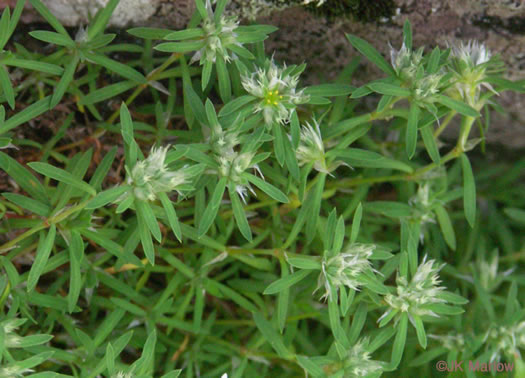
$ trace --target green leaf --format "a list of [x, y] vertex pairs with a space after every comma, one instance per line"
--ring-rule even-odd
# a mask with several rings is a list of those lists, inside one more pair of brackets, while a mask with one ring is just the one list
[[448, 108], [454, 110], [463, 115], [472, 117], [476, 118], [480, 117], [479, 112], [463, 102], [455, 100], [449, 97], [442, 95], [437, 95], [437, 101]]
[[196, 39], [204, 36], [204, 30], [201, 28], [191, 28], [187, 29], [173, 32], [171, 32], [163, 37], [163, 39], [168, 40], [179, 40]]
[[305, 88], [304, 94], [319, 97], [326, 97], [345, 96], [351, 94], [354, 88], [353, 86], [342, 84], [322, 84]]
[[199, 237], [203, 236], [208, 230], [213, 223], [215, 219], [218, 212], [223, 195], [226, 187], [227, 179], [226, 177], [222, 177], [216, 185], [214, 189], [213, 193], [201, 219], [198, 229], [198, 233]]
[[473, 228], [475, 223], [476, 215], [476, 189], [475, 182], [470, 163], [468, 158], [465, 154], [461, 154], [461, 163], [463, 174], [463, 188], [464, 210], [465, 216], [470, 226]]
[[99, 54], [95, 54], [89, 53], [84, 51], [83, 53], [88, 60], [96, 64], [100, 65], [113, 72], [123, 77], [141, 84], [146, 84], [147, 82], [146, 78], [141, 73], [129, 66], [116, 61], [106, 57], [106, 56]]
[[219, 93], [222, 100], [225, 103], [229, 102], [231, 98], [231, 83], [230, 76], [223, 57], [222, 56], [218, 56], [215, 63], [215, 67], [216, 69], [219, 87]]
[[30, 2], [33, 6], [51, 26], [59, 33], [67, 37], [69, 37], [67, 32], [57, 19], [47, 8], [40, 0], [30, 0]]
[[366, 85], [373, 91], [381, 94], [386, 95], [398, 97], [409, 97], [411, 94], [410, 90], [406, 88], [403, 88], [399, 86], [382, 82], [376, 82]]
[[178, 219], [173, 204], [166, 193], [159, 193], [159, 198], [164, 209], [170, 226], [174, 234], [180, 243], [182, 240], [182, 233]]
[[268, 295], [275, 294], [280, 292], [294, 285], [304, 279], [312, 270], [299, 270], [291, 274], [283, 277], [279, 279], [271, 284], [264, 290], [263, 294]]
[[393, 346], [390, 365], [388, 370], [392, 370], [396, 369], [399, 365], [402, 358], [406, 340], [407, 334], [408, 316], [404, 313], [403, 313], [399, 322], [397, 326], [397, 331]]
[[75, 48], [75, 43], [69, 36], [54, 32], [40, 30], [29, 32], [32, 37], [41, 41], [61, 46], [67, 46], [65, 47]]
[[287, 262], [292, 266], [300, 269], [311, 270], [320, 270], [322, 269], [322, 265], [319, 259], [314, 257], [308, 256], [304, 256], [300, 257], [288, 257]]
[[34, 103], [27, 107], [22, 111], [18, 112], [6, 121], [0, 127], [0, 134], [8, 131], [24, 123], [37, 117], [45, 112], [49, 109], [51, 95]]
[[379, 168], [400, 170], [409, 173], [413, 173], [413, 168], [405, 163], [385, 157], [375, 152], [367, 150], [354, 148], [345, 148], [344, 150], [338, 149], [330, 151], [327, 155], [335, 155], [341, 158], [345, 162], [354, 167]]
[[274, 138], [274, 142], [273, 144], [274, 146], [275, 156], [279, 165], [283, 166], [284, 161], [285, 157], [283, 135], [280, 123], [274, 122], [272, 126], [272, 133]]
[[108, 23], [113, 12], [117, 6], [120, 0], [109, 0], [104, 8], [100, 9], [96, 15], [91, 25], [87, 29], [87, 40], [89, 41], [93, 40], [94, 37], [103, 32], [106, 27], [107, 23]]
[[409, 217], [412, 213], [412, 207], [404, 203], [399, 202], [385, 201], [373, 201], [365, 204], [365, 208], [369, 211], [382, 214], [391, 217], [395, 218], [404, 217]]
[[11, 58], [3, 62], [9, 66], [13, 66], [41, 72], [48, 73], [56, 75], [61, 75], [64, 71], [62, 68], [56, 65], [43, 62], [24, 59], [19, 59]]
[[40, 234], [40, 238], [37, 249], [35, 259], [32, 265], [28, 276], [27, 283], [27, 291], [29, 292], [33, 291], [40, 277], [43, 273], [45, 269], [55, 240], [56, 232], [56, 226], [52, 224], [45, 238], [42, 231]]
[[14, 193], [2, 193], [2, 197], [3, 196], [13, 203], [23, 208], [43, 217], [48, 217], [51, 210], [51, 207], [39, 201], [32, 198], [21, 195]]
[[246, 214], [242, 205], [239, 197], [234, 187], [231, 184], [229, 187], [229, 193], [235, 220], [239, 229], [246, 240], [252, 242], [252, 235], [251, 230], [249, 224], [247, 220]]
[[81, 270], [80, 269], [82, 259], [84, 255], [84, 244], [81, 236], [75, 231], [71, 231], [71, 239], [69, 247], [70, 273], [70, 282], [68, 295], [67, 299], [68, 303], [68, 310], [71, 314], [76, 306], [82, 286]]
[[407, 19], [404, 24], [403, 28], [404, 40], [405, 45], [409, 51], [412, 50], [412, 31], [410, 21]]
[[88, 203], [85, 208], [86, 210], [92, 209], [96, 209], [104, 206], [117, 200], [121, 196], [129, 190], [130, 190], [130, 186], [124, 185], [122, 186], [117, 186], [104, 191], [99, 193], [92, 199]]
[[240, 109], [247, 104], [255, 100], [256, 98], [252, 96], [248, 95], [242, 95], [244, 96], [237, 97], [233, 99], [224, 105], [219, 112], [219, 117], [224, 117], [229, 115], [235, 112]]
[[434, 163], [439, 164], [440, 162], [440, 156], [438, 147], [432, 131], [432, 126], [428, 125], [420, 128], [421, 133], [424, 143], [426, 149], [430, 157]]
[[145, 39], [165, 39], [168, 35], [172, 34], [172, 31], [164, 29], [156, 28], [142, 27], [138, 27], [127, 30], [127, 33], [140, 38]]
[[353, 46], [355, 48], [362, 54], [365, 56], [380, 69], [387, 74], [391, 76], [395, 76], [397, 74], [391, 66], [376, 49], [364, 40], [356, 36], [350, 34], [346, 34], [347, 38]]
[[202, 40], [197, 41], [175, 42], [166, 42], [155, 46], [154, 49], [158, 51], [165, 52], [185, 53], [199, 50], [205, 46], [205, 42]]
[[350, 238], [350, 242], [351, 244], [356, 242], [358, 234], [359, 234], [360, 225], [362, 217], [362, 206], [361, 202], [360, 202], [357, 207], [354, 214], [352, 224], [351, 234]]
[[425, 330], [424, 325], [422, 319], [418, 316], [413, 316], [414, 321], [414, 325], [416, 330], [418, 341], [422, 348], [426, 350], [427, 344], [427, 339]]
[[279, 335], [273, 328], [271, 324], [265, 319], [261, 312], [255, 312], [253, 315], [254, 320], [257, 327], [267, 341], [277, 353], [281, 358], [289, 359], [293, 354], [288, 350], [284, 344], [283, 339]]
[[4, 65], [0, 65], [0, 86], [2, 89], [6, 99], [11, 109], [15, 109], [15, 95], [13, 87], [12, 87], [8, 72], [5, 66]]
[[410, 108], [408, 117], [406, 135], [406, 140], [405, 138], [407, 156], [411, 159], [414, 155], [416, 150], [418, 129], [419, 108], [414, 102], [410, 104]]
[[139, 218], [146, 224], [151, 233], [155, 238], [159, 242], [161, 242], [162, 236], [157, 220], [151, 207], [148, 202], [143, 201], [139, 200], [135, 200], [135, 205], [137, 210], [137, 214]]
[[446, 242], [452, 250], [456, 250], [456, 239], [454, 229], [452, 223], [448, 214], [444, 207], [437, 205], [434, 210], [436, 214], [439, 224], [441, 231]]
[[123, 81], [96, 90], [91, 92], [82, 98], [79, 102], [80, 105], [90, 105], [113, 98], [133, 88], [137, 85], [135, 81]]
[[66, 92], [70, 84], [73, 80], [74, 74], [76, 70], [78, 63], [80, 59], [76, 53], [71, 60], [67, 65], [61, 78], [52, 95], [50, 103], [50, 108], [53, 108], [58, 105], [63, 96]]
[[40, 162], [32, 162], [27, 165], [37, 172], [43, 175], [58, 181], [63, 182], [76, 188], [84, 191], [92, 195], [96, 195], [96, 191], [88, 184], [75, 177], [70, 173], [64, 170], [55, 167], [49, 164]]
[[288, 203], [289, 201], [287, 196], [277, 188], [261, 179], [251, 174], [244, 173], [244, 177], [245, 177], [253, 184], [269, 196], [279, 202], [284, 203]]

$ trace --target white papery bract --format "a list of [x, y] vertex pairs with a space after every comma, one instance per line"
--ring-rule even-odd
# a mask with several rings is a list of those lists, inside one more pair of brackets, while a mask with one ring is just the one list
[[494, 326], [489, 329], [485, 335], [484, 341], [488, 349], [492, 351], [491, 355], [490, 362], [499, 361], [504, 355], [510, 358], [519, 357], [521, 359], [520, 348], [525, 348], [525, 321], [509, 326]]
[[210, 1], [207, 0], [206, 4], [206, 8], [208, 15], [202, 22], [201, 26], [204, 32], [204, 36], [205, 46], [198, 50], [191, 59], [190, 64], [198, 60], [199, 60], [201, 65], [206, 61], [215, 63], [217, 55], [221, 55], [226, 62], [231, 60], [227, 47], [231, 45], [240, 45], [236, 39], [235, 29], [238, 27], [239, 22], [235, 16], [221, 16], [216, 22]]
[[322, 287], [325, 289], [325, 294], [320, 298], [323, 299], [329, 297], [334, 300], [337, 293], [333, 292], [332, 287], [336, 290], [344, 286], [354, 290], [358, 290], [365, 283], [359, 280], [359, 276], [367, 269], [373, 269], [369, 259], [376, 247], [375, 245], [369, 244], [354, 243], [348, 246], [344, 251], [333, 257], [323, 260], [321, 273], [318, 280], [318, 284], [316, 291]]
[[363, 338], [350, 348], [347, 353], [347, 358], [343, 361], [344, 377], [365, 377], [378, 372], [382, 369], [383, 364], [379, 361], [371, 360], [370, 354], [367, 349], [369, 342], [368, 338]]
[[429, 334], [428, 337], [438, 341], [448, 350], [463, 350], [465, 343], [465, 339], [464, 335], [460, 334], [452, 333], [443, 335], [439, 335]]
[[186, 175], [183, 171], [173, 171], [169, 169], [165, 163], [166, 156], [169, 146], [166, 147], [152, 148], [148, 157], [144, 160], [138, 161], [128, 174], [127, 183], [133, 188], [132, 193], [135, 198], [145, 201], [154, 201], [159, 193], [175, 191], [188, 182]]
[[438, 317], [440, 316], [428, 308], [427, 305], [447, 302], [438, 295], [446, 288], [438, 286], [441, 282], [439, 278], [438, 273], [442, 266], [435, 266], [435, 260], [430, 260], [426, 261], [426, 256], [409, 283], [406, 277], [398, 275], [396, 279], [397, 289], [397, 295], [387, 294], [384, 299], [390, 307], [379, 319], [378, 322], [388, 315], [392, 310], [396, 310], [400, 312], [406, 312], [412, 321], [412, 316], [421, 316], [428, 315]]
[[0, 378], [8, 378], [23, 377], [24, 375], [25, 374], [34, 372], [34, 370], [33, 369], [18, 367], [15, 362], [12, 366], [0, 367]]
[[319, 127], [319, 124], [314, 119], [313, 126], [307, 122], [305, 126], [302, 126], [300, 136], [300, 142], [296, 152], [296, 157], [300, 166], [306, 164], [313, 163], [316, 170], [325, 173], [329, 173], [325, 162], [325, 153], [324, 146]]
[[262, 112], [266, 125], [270, 126], [275, 122], [282, 124], [288, 122], [296, 106], [309, 101], [309, 96], [305, 95], [302, 90], [296, 90], [299, 79], [299, 74], [292, 74], [287, 71], [286, 67], [281, 68], [276, 65], [273, 60], [268, 60], [263, 68], [259, 68], [252, 74], [242, 76], [242, 84], [245, 90], [250, 94], [260, 99], [260, 100], [255, 106], [254, 112]]
[[242, 176], [243, 172], [253, 167], [253, 169], [262, 176], [262, 174], [257, 165], [252, 163], [255, 153], [251, 153], [247, 152], [243, 153], [239, 153], [233, 150], [231, 154], [224, 156], [217, 156], [216, 159], [219, 164], [218, 172], [220, 176], [227, 177], [230, 182], [234, 184], [236, 191], [244, 202], [246, 203], [246, 198], [248, 191], [255, 195], [255, 193], [251, 187], [247, 179]]
[[489, 62], [492, 55], [490, 51], [486, 48], [484, 44], [477, 41], [469, 40], [467, 43], [461, 42], [457, 45], [451, 45], [451, 52], [452, 56], [465, 62], [468, 66], [472, 67], [479, 66], [485, 63]]
[[482, 86], [496, 93], [490, 84], [485, 81], [488, 71], [490, 70], [492, 53], [481, 43], [471, 40], [466, 43], [462, 42], [451, 46], [451, 53], [452, 65], [456, 80], [455, 87], [463, 98], [471, 105], [475, 105], [479, 98]]
[[418, 70], [421, 64], [423, 53], [423, 48], [416, 51], [409, 50], [403, 41], [402, 47], [398, 50], [397, 50], [390, 46], [391, 63], [399, 77], [405, 81], [412, 81], [416, 76]]

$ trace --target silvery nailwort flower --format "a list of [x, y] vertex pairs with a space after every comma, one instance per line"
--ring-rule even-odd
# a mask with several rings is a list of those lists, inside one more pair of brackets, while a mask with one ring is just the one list
[[248, 169], [253, 168], [262, 178], [262, 174], [257, 165], [252, 163], [255, 153], [251, 152], [239, 153], [234, 151], [230, 154], [225, 156], [217, 155], [216, 159], [219, 164], [218, 172], [221, 177], [226, 177], [235, 185], [235, 189], [245, 204], [248, 190], [255, 195], [255, 194], [248, 181], [242, 174]]
[[138, 161], [130, 172], [128, 172], [127, 184], [133, 187], [132, 193], [137, 199], [142, 200], [154, 201], [159, 193], [177, 190], [183, 185], [188, 182], [186, 175], [183, 171], [173, 171], [169, 169], [165, 163], [166, 156], [169, 146], [166, 147], [152, 148], [148, 157], [144, 160]]
[[502, 325], [492, 326], [485, 335], [484, 340], [488, 349], [492, 351], [491, 355], [490, 362], [499, 361], [503, 355], [505, 355], [512, 359], [515, 355], [521, 358], [520, 348], [525, 348], [525, 321], [509, 326], [500, 326]]
[[362, 273], [369, 269], [373, 269], [369, 259], [376, 247], [375, 245], [370, 244], [352, 243], [345, 250], [337, 255], [327, 259], [323, 259], [321, 273], [318, 280], [318, 285], [315, 291], [322, 287], [325, 289], [325, 294], [320, 298], [323, 299], [329, 297], [333, 299], [337, 292], [332, 292], [332, 288], [338, 289], [343, 286], [356, 290], [365, 284], [358, 278]]
[[235, 30], [238, 26], [239, 23], [236, 16], [223, 16], [222, 14], [216, 22], [210, 1], [207, 0], [206, 4], [206, 8], [208, 16], [203, 20], [201, 26], [204, 32], [204, 37], [205, 45], [195, 53], [190, 62], [190, 64], [198, 60], [199, 60], [201, 65], [206, 61], [215, 62], [218, 54], [223, 57], [225, 61], [230, 61], [231, 57], [226, 47], [233, 45], [241, 45], [237, 42]]
[[443, 346], [443, 347], [450, 351], [451, 350], [463, 350], [465, 343], [465, 338], [462, 334], [452, 333], [443, 335], [439, 335], [429, 334], [428, 337], [439, 341]]
[[0, 378], [8, 378], [23, 377], [24, 375], [25, 374], [34, 372], [35, 370], [28, 368], [23, 368], [17, 365], [17, 363], [16, 362], [8, 366], [0, 367]]
[[259, 68], [252, 74], [242, 76], [242, 84], [245, 90], [250, 94], [260, 99], [255, 108], [255, 112], [262, 112], [266, 125], [270, 126], [275, 122], [282, 124], [288, 122], [297, 104], [301, 104], [307, 102], [310, 97], [303, 93], [303, 90], [296, 90], [299, 79], [299, 74], [292, 74], [285, 67], [281, 68], [276, 65], [273, 60], [268, 60], [263, 68]]
[[455, 87], [463, 98], [471, 105], [475, 105], [478, 100], [482, 86], [494, 92], [494, 90], [490, 84], [485, 81], [487, 74], [491, 69], [491, 61], [492, 55], [485, 45], [476, 41], [469, 40], [467, 43], [462, 42], [451, 46], [451, 56], [453, 71], [455, 75], [456, 81]]
[[314, 167], [317, 171], [328, 173], [325, 162], [325, 156], [324, 146], [319, 127], [317, 121], [313, 120], [313, 126], [308, 122], [303, 126], [301, 128], [299, 145], [296, 151], [296, 155], [299, 165], [301, 166], [305, 164], [314, 163]]
[[452, 56], [465, 62], [468, 66], [472, 67], [479, 66], [483, 64], [488, 62], [491, 58], [492, 54], [486, 47], [483, 43], [479, 43], [478, 41], [469, 40], [467, 43], [461, 42], [457, 44], [451, 46], [451, 52]]
[[367, 349], [369, 342], [369, 338], [364, 338], [360, 340], [348, 350], [346, 359], [343, 361], [344, 377], [350, 378], [357, 377], [365, 377], [378, 372], [382, 370], [383, 363], [379, 361], [372, 360], [370, 354]]
[[390, 46], [391, 63], [396, 72], [401, 79], [405, 81], [412, 81], [416, 76], [417, 71], [421, 65], [421, 62], [423, 54], [423, 48], [416, 51], [409, 50], [403, 41], [401, 48], [397, 50]]
[[441, 282], [439, 279], [438, 272], [444, 266], [435, 266], [435, 260], [430, 260], [426, 261], [427, 255], [424, 259], [419, 266], [415, 274], [409, 283], [407, 278], [399, 275], [396, 279], [397, 289], [397, 295], [391, 294], [387, 294], [384, 299], [390, 307], [378, 320], [378, 322], [390, 314], [392, 310], [396, 310], [400, 312], [406, 312], [411, 320], [413, 315], [418, 316], [428, 315], [437, 317], [440, 316], [426, 306], [433, 304], [447, 302], [438, 295], [446, 288], [438, 286]]
[[425, 182], [425, 183], [419, 186], [416, 195], [409, 200], [409, 204], [414, 208], [414, 217], [419, 221], [421, 225], [428, 223], [435, 223], [435, 216], [432, 210], [432, 208], [435, 202], [435, 199], [431, 197], [431, 187], [429, 182]]
[[430, 102], [430, 103], [434, 101], [434, 97], [440, 90], [442, 86], [441, 81], [444, 75], [438, 74], [428, 74], [424, 76], [415, 80], [413, 89], [414, 97], [417, 100], [423, 102]]

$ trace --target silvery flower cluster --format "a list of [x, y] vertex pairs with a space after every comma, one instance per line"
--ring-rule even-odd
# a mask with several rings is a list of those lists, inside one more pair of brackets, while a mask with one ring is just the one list
[[329, 173], [326, 166], [324, 145], [319, 127], [317, 121], [313, 120], [313, 126], [307, 122], [301, 129], [299, 146], [296, 151], [296, 156], [300, 166], [311, 163], [313, 163], [314, 169], [320, 172]]
[[148, 201], [154, 201], [159, 193], [175, 191], [188, 182], [187, 176], [182, 170], [176, 171], [170, 170], [165, 163], [166, 156], [169, 146], [157, 148], [153, 147], [149, 155], [146, 159], [137, 162], [128, 174], [126, 182], [132, 187], [132, 195], [139, 200]]
[[365, 284], [360, 278], [361, 274], [368, 270], [375, 271], [372, 266], [369, 260], [376, 246], [371, 244], [352, 243], [345, 250], [333, 257], [323, 259], [321, 274], [319, 275], [318, 284], [316, 291], [322, 287], [326, 290], [321, 299], [327, 298], [334, 299], [339, 289], [345, 286], [356, 291]]
[[446, 301], [438, 296], [446, 288], [438, 286], [441, 282], [437, 273], [443, 267], [435, 266], [435, 260], [430, 260], [426, 261], [426, 256], [421, 264], [420, 264], [410, 282], [403, 276], [398, 275], [396, 279], [397, 289], [397, 295], [391, 294], [387, 294], [384, 299], [390, 307], [379, 319], [379, 321], [388, 316], [393, 310], [402, 313], [407, 313], [410, 319], [414, 316], [421, 316], [428, 315], [436, 317], [440, 316], [427, 307], [429, 305], [439, 303], [445, 303]]
[[347, 353], [347, 357], [343, 363], [344, 377], [365, 377], [381, 371], [383, 367], [383, 362], [372, 360], [370, 354], [367, 349], [369, 342], [368, 338], [363, 338], [350, 348]]
[[305, 95], [302, 90], [297, 90], [299, 78], [299, 73], [294, 73], [285, 67], [278, 67], [273, 60], [267, 60], [265, 66], [257, 68], [255, 72], [242, 76], [242, 84], [245, 90], [251, 95], [259, 99], [259, 101], [255, 106], [255, 112], [262, 112], [265, 123], [269, 128], [274, 122], [282, 124], [288, 122], [297, 104], [305, 103], [309, 100], [309, 96]]
[[204, 19], [201, 26], [204, 32], [204, 37], [205, 45], [193, 55], [190, 64], [198, 60], [199, 60], [201, 65], [206, 61], [215, 63], [217, 55], [219, 55], [223, 57], [226, 62], [231, 60], [227, 47], [231, 45], [240, 45], [236, 39], [237, 35], [234, 31], [238, 26], [239, 22], [235, 16], [224, 16], [222, 15], [216, 20], [213, 13], [212, 6], [209, 0], [206, 1], [206, 9], [208, 17]]
[[490, 69], [492, 55], [485, 45], [476, 41], [471, 40], [466, 43], [462, 42], [451, 46], [451, 54], [456, 83], [455, 87], [463, 98], [471, 105], [475, 106], [479, 98], [482, 86], [494, 92], [494, 90], [490, 84], [485, 81], [487, 73]]

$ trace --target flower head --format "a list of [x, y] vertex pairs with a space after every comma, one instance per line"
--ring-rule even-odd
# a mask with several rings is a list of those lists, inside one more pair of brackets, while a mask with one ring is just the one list
[[1, 367], [0, 370], [0, 378], [8, 378], [23, 377], [24, 375], [25, 374], [34, 372], [34, 370], [32, 369], [19, 367], [16, 363], [10, 365], [10, 366]]
[[369, 259], [376, 247], [375, 245], [355, 243], [350, 245], [341, 253], [333, 257], [326, 259], [322, 262], [322, 270], [318, 280], [318, 285], [316, 291], [324, 285], [325, 293], [322, 298], [328, 297], [333, 298], [334, 293], [332, 289], [338, 290], [341, 286], [346, 286], [354, 290], [359, 290], [359, 287], [365, 285], [359, 278], [361, 274], [372, 267]]
[[368, 376], [371, 374], [379, 372], [382, 368], [383, 364], [379, 361], [371, 360], [370, 354], [367, 349], [369, 341], [368, 338], [363, 338], [350, 348], [347, 353], [347, 357], [343, 362], [343, 366], [345, 374], [344, 377], [363, 377]]
[[485, 81], [487, 74], [491, 70], [490, 66], [494, 66], [491, 52], [486, 48], [484, 44], [471, 40], [466, 43], [461, 42], [451, 46], [451, 53], [452, 65], [456, 80], [455, 87], [462, 97], [471, 105], [475, 105], [479, 98], [482, 86], [494, 92], [494, 90], [490, 84]]
[[156, 199], [158, 193], [174, 191], [179, 189], [183, 185], [187, 183], [187, 175], [182, 171], [170, 171], [165, 163], [166, 156], [169, 146], [152, 149], [148, 157], [144, 160], [137, 162], [133, 168], [128, 174], [127, 183], [133, 187], [133, 195], [138, 199], [152, 201]]
[[463, 350], [465, 343], [465, 339], [464, 335], [455, 333], [450, 333], [443, 335], [436, 335], [430, 334], [429, 337], [438, 341], [448, 350]]
[[242, 175], [247, 169], [252, 168], [262, 176], [258, 166], [252, 163], [255, 153], [251, 152], [239, 153], [233, 150], [231, 154], [224, 156], [216, 155], [216, 159], [219, 164], [218, 172], [220, 176], [228, 178], [231, 183], [235, 186], [235, 189], [245, 204], [246, 202], [246, 196], [248, 190], [255, 194], [255, 193], [249, 184], [248, 180]]
[[321, 135], [318, 122], [314, 120], [313, 123], [314, 126], [307, 122], [306, 125], [301, 128], [300, 139], [299, 145], [296, 151], [296, 155], [299, 165], [302, 165], [310, 163], [314, 163], [314, 168], [319, 171], [327, 173], [328, 172], [326, 167], [324, 154], [325, 154], [323, 141]]
[[412, 81], [415, 77], [420, 66], [421, 66], [421, 63], [423, 52], [422, 48], [417, 51], [409, 50], [403, 41], [402, 47], [399, 50], [395, 50], [391, 45], [390, 50], [391, 62], [396, 72], [401, 79], [405, 81]]
[[435, 260], [430, 260], [426, 261], [426, 256], [409, 283], [406, 277], [400, 276], [396, 277], [397, 291], [397, 295], [389, 294], [385, 295], [385, 300], [391, 308], [380, 317], [379, 321], [388, 315], [393, 309], [402, 312], [407, 312], [409, 316], [412, 320], [412, 315], [417, 316], [429, 315], [439, 317], [436, 313], [427, 307], [428, 305], [446, 302], [445, 300], [440, 298], [439, 294], [446, 288], [438, 286], [441, 282], [439, 279], [438, 272], [443, 267], [435, 266]]
[[296, 90], [299, 79], [299, 73], [294, 73], [285, 67], [281, 68], [276, 65], [272, 60], [268, 60], [264, 68], [259, 68], [253, 73], [249, 75], [243, 75], [242, 80], [242, 84], [245, 90], [250, 94], [260, 99], [255, 109], [255, 112], [262, 112], [266, 125], [271, 126], [273, 122], [283, 123], [288, 122], [296, 105], [307, 102], [309, 97], [303, 93], [303, 90]]
[[515, 355], [521, 358], [520, 348], [525, 348], [525, 321], [509, 326], [494, 326], [489, 329], [485, 335], [484, 341], [488, 348], [492, 350], [490, 362], [499, 361], [503, 355], [505, 355], [512, 359]]
[[206, 3], [207, 16], [203, 21], [201, 26], [204, 33], [204, 38], [205, 45], [195, 53], [191, 60], [190, 64], [200, 59], [200, 64], [202, 64], [206, 61], [215, 62], [218, 54], [226, 61], [232, 60], [226, 47], [233, 45], [241, 45], [237, 42], [235, 30], [238, 26], [239, 23], [236, 16], [224, 16], [222, 15], [216, 20], [213, 13], [211, 4], [209, 0]]

